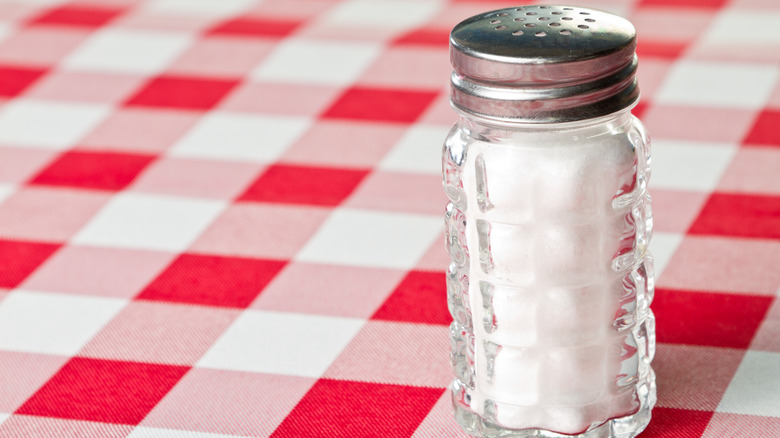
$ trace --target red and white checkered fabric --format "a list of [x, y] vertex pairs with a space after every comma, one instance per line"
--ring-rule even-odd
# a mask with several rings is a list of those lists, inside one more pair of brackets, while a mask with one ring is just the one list
[[[449, 413], [448, 315], [444, 292], [443, 195], [440, 183], [439, 147], [455, 116], [448, 106], [447, 32], [457, 22], [476, 13], [516, 4], [481, 0], [0, 0], [0, 437], [230, 438], [235, 437], [462, 437]], [[626, 15], [638, 27], [642, 102], [636, 109], [653, 135], [656, 279], [658, 406], [644, 438], [780, 438], [780, 3], [774, 0], [592, 0], [587, 5]]]

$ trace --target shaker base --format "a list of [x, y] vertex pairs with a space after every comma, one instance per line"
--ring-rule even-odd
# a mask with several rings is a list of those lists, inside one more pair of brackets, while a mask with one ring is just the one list
[[483, 438], [633, 438], [640, 434], [647, 426], [651, 418], [651, 411], [656, 401], [656, 389], [654, 372], [650, 371], [647, 376], [647, 380], [640, 386], [640, 409], [634, 414], [609, 420], [597, 427], [581, 434], [573, 435], [562, 434], [541, 429], [524, 429], [520, 430], [505, 428], [481, 417], [456, 401], [453, 403], [456, 421], [463, 430], [473, 436]]

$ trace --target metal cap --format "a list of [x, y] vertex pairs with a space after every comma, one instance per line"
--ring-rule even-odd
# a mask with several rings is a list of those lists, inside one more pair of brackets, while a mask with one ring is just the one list
[[637, 62], [635, 54], [636, 40], [635, 29], [628, 20], [606, 12], [571, 6], [533, 5], [502, 9], [474, 16], [456, 25], [450, 35], [450, 57], [454, 70], [452, 76], [451, 103], [456, 109], [489, 118], [532, 123], [549, 123], [573, 121], [603, 116], [628, 107], [637, 101], [639, 93], [635, 77]]

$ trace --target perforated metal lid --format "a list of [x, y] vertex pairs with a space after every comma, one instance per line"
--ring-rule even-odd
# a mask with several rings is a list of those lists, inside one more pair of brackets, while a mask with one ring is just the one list
[[474, 16], [456, 25], [450, 36], [450, 55], [453, 68], [451, 102], [456, 109], [490, 118], [536, 123], [564, 122], [603, 116], [632, 105], [638, 98], [639, 93], [635, 77], [637, 62], [635, 54], [636, 39], [634, 26], [625, 19], [606, 12], [571, 6], [533, 5], [502, 9]]

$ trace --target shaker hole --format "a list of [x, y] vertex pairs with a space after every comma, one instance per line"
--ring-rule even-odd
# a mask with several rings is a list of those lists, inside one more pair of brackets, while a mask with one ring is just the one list
[[512, 21], [519, 22], [525, 21], [525, 18], [519, 17], [521, 18], [516, 18]]
[[546, 21], [550, 20], [550, 17], [547, 17], [543, 16], [538, 18], [539, 21]]
[[536, 12], [526, 12], [525, 16], [526, 15], [530, 16], [534, 15], [538, 15], [537, 14]]
[[561, 24], [557, 22], [553, 22], [548, 25], [552, 27], [557, 27], [561, 26]]
[[571, 35], [571, 31], [569, 30], [563, 29], [565, 30], [561, 30], [559, 33], [563, 35]]
[[578, 25], [577, 27], [581, 29], [589, 29], [589, 26], [585, 25]]
[[570, 21], [574, 19], [571, 17], [562, 17], [561, 19], [566, 21]]
[[501, 13], [497, 15], [500, 17], [508, 16], [510, 14], [506, 13]]
[[590, 15], [590, 13], [588, 12], [579, 12], [579, 14], [584, 15]]
[[540, 31], [535, 33], [535, 36], [539, 37], [543, 37], [547, 35], [546, 32], [542, 31]]
[[573, 10], [573, 8], [569, 7], [564, 7], [563, 10]]
[[522, 35], [525, 33], [521, 30], [516, 30], [518, 31], [512, 32], [513, 35], [518, 36]]
[[549, 9], [549, 6], [539, 6], [539, 9]]
[[506, 28], [506, 26], [502, 25], [495, 27], [496, 30], [505, 30]]
[[500, 20], [494, 19], [496, 20], [493, 20], [489, 23], [493, 24], [496, 24], [501, 23], [501, 20]]
[[551, 14], [554, 15], [562, 15], [562, 12], [558, 11], [552, 11]]
[[528, 23], [523, 26], [530, 28], [533, 27], [536, 27], [536, 24], [532, 23]]
[[590, 18], [586, 18], [585, 21], [588, 22], [592, 22], [590, 23], [597, 21], [594, 19]]

